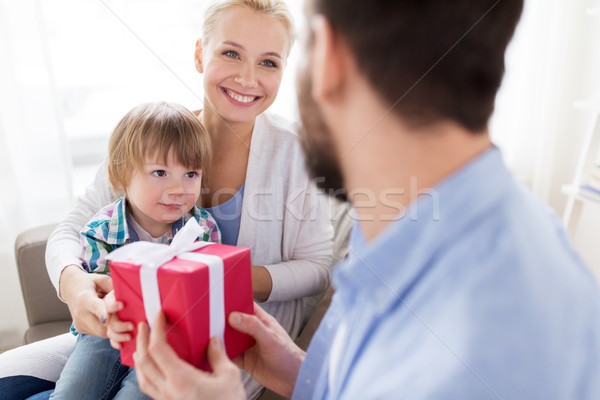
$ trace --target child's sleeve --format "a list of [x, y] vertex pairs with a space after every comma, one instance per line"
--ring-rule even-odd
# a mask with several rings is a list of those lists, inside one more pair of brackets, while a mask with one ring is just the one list
[[93, 273], [108, 274], [109, 270], [108, 265], [108, 261], [106, 258], [109, 253], [114, 250], [114, 246], [109, 244], [104, 241], [97, 238], [93, 235], [94, 231], [88, 224], [81, 232], [82, 256], [82, 267], [89, 273]]

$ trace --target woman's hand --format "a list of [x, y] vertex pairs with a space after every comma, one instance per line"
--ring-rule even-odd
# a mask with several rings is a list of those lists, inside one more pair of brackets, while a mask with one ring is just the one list
[[246, 395], [241, 379], [241, 372], [228, 358], [224, 350], [222, 342], [217, 338], [212, 338], [209, 344], [207, 352], [209, 362], [213, 370], [212, 374], [200, 370], [180, 359], [166, 341], [166, 322], [164, 314], [160, 312], [149, 334], [147, 323], [139, 323], [136, 348], [134, 356], [136, 373], [141, 390], [148, 395], [155, 399], [187, 399], [196, 398], [219, 399], [245, 399]]
[[122, 347], [121, 343], [131, 340], [133, 336], [129, 333], [134, 329], [134, 324], [131, 322], [125, 322], [120, 320], [117, 314], [117, 312], [123, 309], [124, 305], [121, 301], [116, 301], [113, 290], [103, 298], [108, 315], [107, 332], [107, 337], [109, 338], [111, 346], [119, 351]]
[[103, 299], [108, 293], [112, 291], [112, 280], [108, 275], [90, 274], [84, 271], [76, 265], [69, 265], [62, 272], [59, 285], [61, 297], [67, 304], [76, 328], [78, 332], [106, 338], [106, 324], [107, 312]]
[[240, 331], [253, 336], [256, 341], [256, 345], [234, 360], [237, 365], [245, 370], [258, 382], [272, 390], [286, 397], [291, 397], [305, 354], [292, 340], [287, 333], [276, 320], [255, 303], [254, 308], [255, 315], [250, 315], [237, 312], [231, 313], [229, 317], [229, 325]]

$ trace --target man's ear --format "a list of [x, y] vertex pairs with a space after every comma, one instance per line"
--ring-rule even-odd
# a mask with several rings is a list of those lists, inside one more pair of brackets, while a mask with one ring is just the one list
[[312, 69], [312, 95], [315, 101], [322, 101], [330, 98], [340, 90], [344, 83], [345, 79], [345, 69], [342, 61], [347, 57], [344, 53], [346, 50], [341, 41], [340, 37], [334, 29], [329, 21], [323, 15], [316, 15], [311, 18], [311, 27], [314, 35]]
[[195, 65], [196, 68], [199, 73], [203, 73], [202, 58], [202, 50], [203, 52], [202, 46], [202, 42], [199, 38], [196, 43], [195, 49], [195, 53], [194, 57]]

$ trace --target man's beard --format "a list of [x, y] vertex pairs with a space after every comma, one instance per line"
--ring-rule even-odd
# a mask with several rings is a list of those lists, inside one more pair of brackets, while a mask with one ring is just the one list
[[301, 141], [305, 156], [307, 168], [311, 177], [315, 181], [316, 185], [328, 195], [344, 201], [348, 201], [345, 188], [344, 181], [340, 165], [335, 155], [336, 151], [332, 139], [331, 131], [327, 126], [316, 103], [311, 97], [312, 85], [312, 80], [306, 69], [298, 75], [297, 88], [298, 104], [303, 127], [300, 133]]

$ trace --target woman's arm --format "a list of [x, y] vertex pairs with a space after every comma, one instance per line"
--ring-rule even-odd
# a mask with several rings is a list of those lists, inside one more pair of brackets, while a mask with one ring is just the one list
[[271, 293], [273, 285], [272, 279], [268, 269], [262, 266], [252, 266], [251, 273], [253, 296], [258, 301], [262, 302], [266, 301], [269, 297]]
[[318, 294], [327, 289], [329, 285], [333, 254], [333, 229], [330, 219], [329, 204], [330, 200], [311, 183], [309, 183], [305, 192], [304, 201], [300, 206], [300, 211], [290, 204], [286, 208], [286, 214], [285, 218], [294, 222], [284, 221], [284, 245], [290, 248], [288, 260], [277, 264], [265, 265], [272, 281], [272, 288], [267, 301], [285, 301]]
[[63, 271], [61, 279], [62, 293], [67, 304], [76, 329], [79, 333], [90, 334], [100, 337], [107, 337], [106, 323], [108, 312], [103, 299], [108, 293], [112, 291], [112, 279], [107, 275], [91, 274], [84, 271], [78, 266], [74, 265], [69, 265]]
[[103, 164], [97, 172], [94, 182], [87, 187], [85, 194], [81, 196], [77, 205], [57, 227], [53, 232], [48, 240], [46, 251], [46, 264], [49, 276], [61, 299], [66, 300], [61, 292], [61, 282], [64, 270], [69, 266], [81, 268], [82, 264], [81, 255], [81, 242], [79, 233], [82, 227], [103, 207], [114, 201], [116, 197], [112, 192], [106, 178], [105, 167]]

